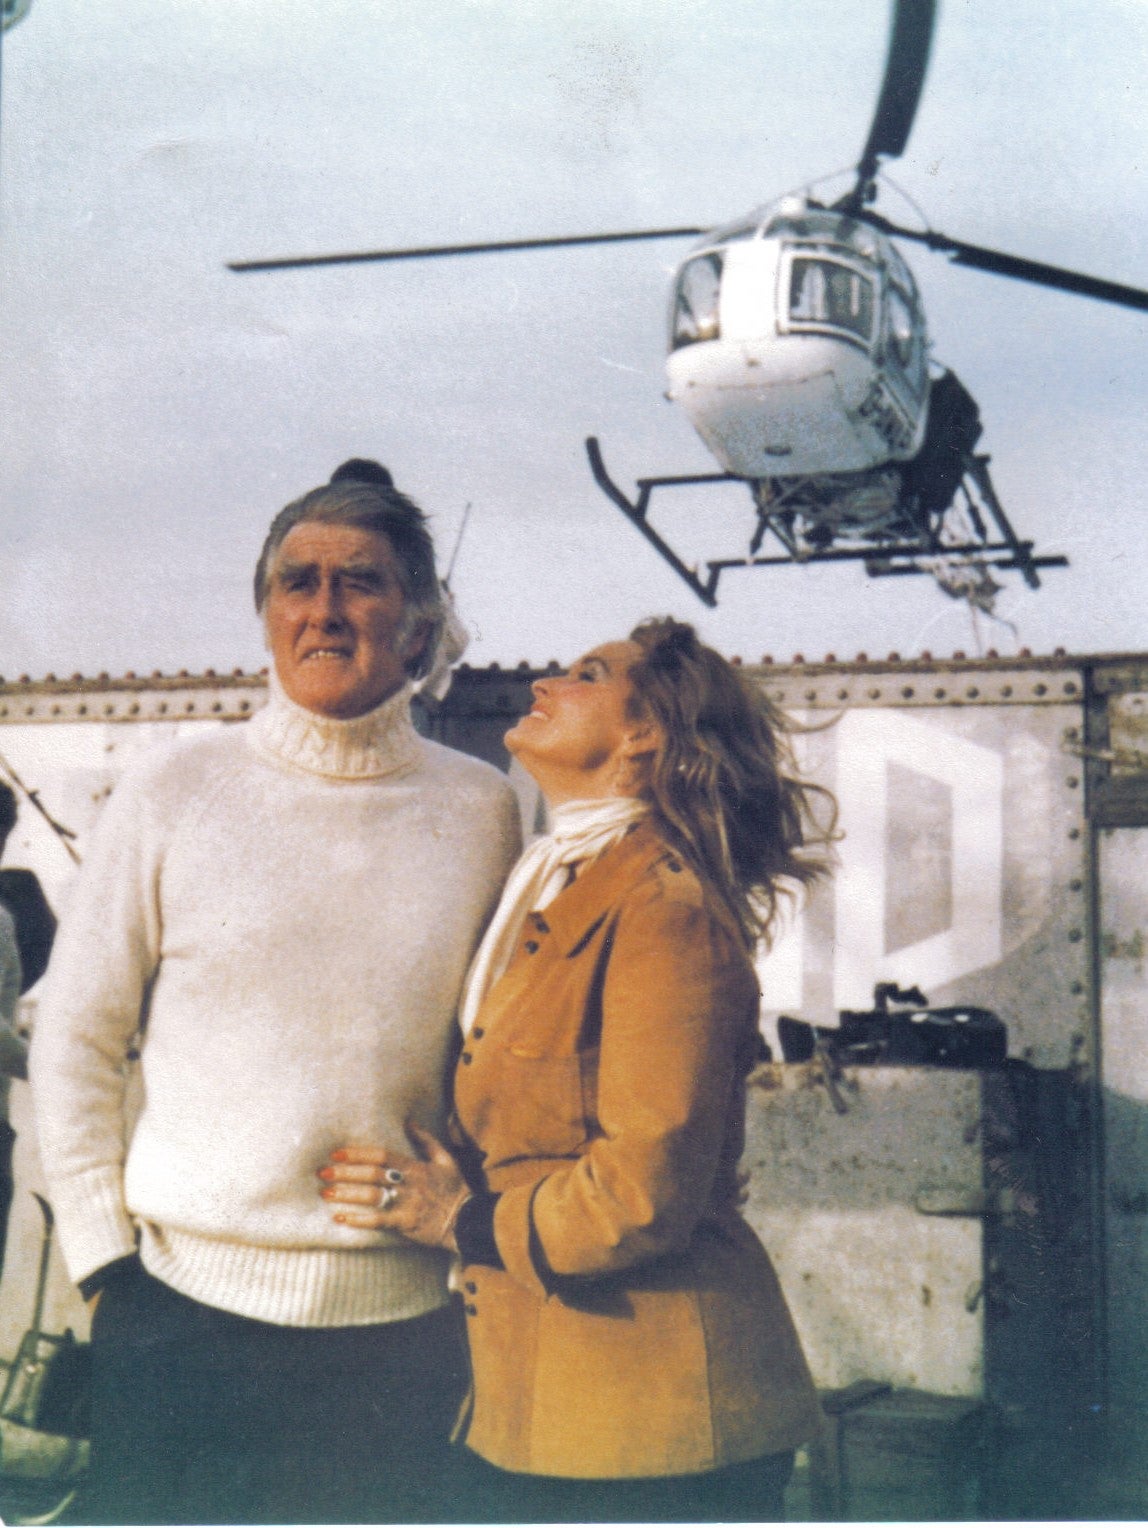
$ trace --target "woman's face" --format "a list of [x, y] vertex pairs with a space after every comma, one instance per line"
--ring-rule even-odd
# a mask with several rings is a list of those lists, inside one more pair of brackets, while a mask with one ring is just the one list
[[629, 716], [626, 708], [633, 692], [628, 673], [643, 652], [636, 642], [621, 641], [603, 644], [580, 658], [566, 673], [536, 681], [532, 687], [534, 698], [530, 711], [505, 735], [506, 746], [538, 782], [550, 802], [634, 794], [636, 760], [654, 750], [657, 735], [652, 725]]

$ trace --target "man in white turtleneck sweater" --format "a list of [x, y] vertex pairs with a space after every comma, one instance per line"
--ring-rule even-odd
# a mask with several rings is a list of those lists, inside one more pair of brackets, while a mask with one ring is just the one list
[[[69, 1270], [96, 1305], [92, 1478], [84, 1522], [260, 1522], [433, 1521], [449, 1517], [446, 1439], [462, 1373], [442, 1257], [385, 1234], [353, 1231], [332, 1222], [316, 1176], [334, 1145], [402, 1137], [406, 1120], [438, 1132], [461, 980], [519, 843], [512, 790], [495, 769], [418, 737], [409, 715], [409, 678], [427, 669], [444, 618], [429, 537], [419, 511], [375, 470], [374, 481], [335, 481], [288, 506], [274, 522], [255, 579], [274, 667], [269, 703], [251, 722], [178, 745], [120, 782], [100, 821], [60, 932], [39, 1012], [31, 1064], [41, 1148]], [[127, 1058], [140, 1046], [140, 1114], [130, 1118]]]

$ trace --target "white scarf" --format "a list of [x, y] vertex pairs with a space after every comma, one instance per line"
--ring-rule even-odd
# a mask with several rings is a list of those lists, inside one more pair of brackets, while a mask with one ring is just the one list
[[623, 837], [630, 826], [648, 812], [648, 804], [634, 797], [613, 797], [601, 799], [565, 802], [554, 809], [550, 834], [539, 838], [529, 846], [511, 872], [496, 911], [473, 960], [464, 985], [459, 1020], [464, 1035], [469, 1033], [484, 997], [509, 965], [526, 915], [546, 908], [568, 883], [570, 867], [599, 855]]

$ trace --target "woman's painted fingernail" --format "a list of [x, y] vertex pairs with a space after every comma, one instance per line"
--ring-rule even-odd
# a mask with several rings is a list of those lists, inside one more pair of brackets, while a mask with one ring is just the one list
[[331, 1179], [333, 1176], [332, 1168], [324, 1167], [319, 1169], [317, 1175], [321, 1178], [327, 1180]]

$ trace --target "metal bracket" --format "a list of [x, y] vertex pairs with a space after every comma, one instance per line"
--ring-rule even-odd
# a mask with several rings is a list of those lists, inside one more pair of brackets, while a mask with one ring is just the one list
[[992, 1191], [943, 1185], [919, 1188], [914, 1199], [914, 1208], [922, 1215], [943, 1217], [994, 1218], [1007, 1218], [1016, 1214], [1016, 1194], [1012, 1189], [1004, 1188]]

